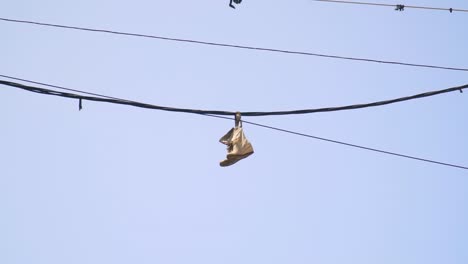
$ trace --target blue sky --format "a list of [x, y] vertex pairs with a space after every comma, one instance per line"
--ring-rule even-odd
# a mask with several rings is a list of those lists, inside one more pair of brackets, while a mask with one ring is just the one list
[[[218, 167], [227, 150], [217, 140], [233, 126], [233, 122], [194, 115], [171, 113], [85, 101], [80, 112], [76, 100], [34, 94], [4, 86], [0, 90], [0, 115], [2, 122], [0, 182], [0, 263], [308, 263], [468, 263], [468, 223], [468, 175], [465, 171], [374, 153], [287, 134], [245, 124], [245, 133], [254, 146], [255, 154], [229, 168]], [[0, 22], [2, 51], [1, 74], [165, 106], [236, 111], [266, 111], [324, 107], [384, 100], [468, 83], [465, 73], [231, 49], [65, 30]], [[227, 1], [81, 1], [74, 3], [52, 0], [38, 2], [17, 0], [2, 5], [2, 17], [235, 44], [467, 68], [467, 14], [406, 9], [403, 13], [386, 8], [331, 4], [308, 1], [243, 1], [236, 10], [229, 9]], [[425, 99], [371, 109], [297, 116], [243, 118], [251, 121], [318, 136], [467, 166], [467, 116], [466, 94], [452, 93]], [[465, 1], [421, 1], [403, 3], [468, 9]]]

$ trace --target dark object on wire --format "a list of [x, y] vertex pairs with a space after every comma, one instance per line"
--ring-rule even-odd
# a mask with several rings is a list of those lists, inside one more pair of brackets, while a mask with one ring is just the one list
[[395, 11], [404, 11], [405, 6], [400, 4], [396, 5]]
[[285, 50], [281, 49], [267, 48], [229, 44], [219, 43], [188, 39], [174, 38], [153, 35], [149, 35], [116, 31], [70, 26], [46, 23], [13, 19], [1, 18], [0, 16], [0, 21], [28, 24], [51, 27], [83, 31], [103, 33], [145, 38], [147, 38], [171, 41], [189, 43], [203, 45], [223, 47], [250, 50], [271, 52], [289, 54], [320, 57], [327, 58], [346, 60], [356, 61], [377, 63], [397, 65], [416, 67], [438, 69], [456, 71], [464, 71], [468, 72], [468, 68], [461, 68], [441, 66], [433, 65], [421, 64], [393, 61], [386, 61], [374, 59], [350, 57], [326, 54], [315, 53], [300, 51]]
[[230, 4], [229, 5], [230, 7], [235, 9], [235, 7], [232, 3], [234, 2], [235, 4], [239, 4], [243, 1], [241, 0], [230, 0]]
[[[406, 8], [418, 9], [427, 10], [448, 11], [451, 13], [455, 11], [460, 12], [468, 12], [468, 9], [443, 8], [435, 7], [424, 6], [402, 5], [397, 5], [397, 6], [396, 10], [403, 11], [405, 7]], [[393, 4], [389, 4], [370, 2], [351, 1], [337, 0], [312, 0], [310, 1], [323, 2], [335, 3], [344, 4], [349, 4], [362, 5], [373, 6], [394, 7], [396, 6]], [[398, 9], [398, 6], [401, 6], [403, 8], [400, 10]]]
[[[69, 98], [118, 104], [129, 105], [136, 107], [152, 109], [164, 111], [190, 113], [207, 115], [205, 114], [228, 116], [236, 115], [236, 112], [217, 110], [204, 110], [180, 108], [161, 106], [137, 102], [111, 97], [104, 97], [100, 95], [94, 94], [101, 97], [83, 95], [63, 92], [42, 88], [25, 85], [8, 81], [0, 80], [0, 84], [18, 88], [32, 92]], [[330, 112], [366, 108], [380, 106], [433, 96], [456, 91], [461, 91], [468, 88], [468, 84], [461, 86], [427, 92], [410, 96], [387, 100], [368, 103], [334, 107], [281, 111], [259, 112], [240, 112], [244, 116], [269, 116], [286, 115], [307, 114], [323, 112]], [[73, 90], [85, 94], [91, 94], [78, 90]]]

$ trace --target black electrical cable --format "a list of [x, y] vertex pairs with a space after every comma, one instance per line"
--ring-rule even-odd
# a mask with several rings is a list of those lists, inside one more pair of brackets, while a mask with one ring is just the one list
[[[89, 101], [104, 102], [116, 104], [127, 105], [134, 106], [135, 107], [151, 109], [165, 111], [198, 114], [228, 115], [233, 115], [234, 112], [221, 111], [213, 110], [201, 110], [169, 107], [160, 106], [143, 103], [111, 97], [99, 95], [97, 95], [101, 97], [82, 95], [67, 92], [63, 92], [46, 89], [38, 87], [29, 86], [17, 83], [0, 80], [0, 84], [4, 85], [18, 88], [32, 92], [48, 95], [50, 95], [68, 98], [85, 100]], [[80, 93], [89, 94], [89, 93], [77, 90], [71, 89], [67, 89], [70, 90], [79, 91]]]
[[[50, 90], [42, 88], [30, 86], [12, 82], [0, 80], [0, 84], [14, 87], [37, 93], [52, 95], [69, 98], [112, 103], [119, 104], [129, 105], [137, 107], [166, 111], [191, 113], [196, 114], [207, 114], [231, 116], [237, 112], [218, 110], [207, 110], [179, 108], [153, 105], [112, 97], [82, 91], [73, 89], [65, 88], [66, 90], [95, 96], [87, 96]], [[451, 92], [458, 91], [462, 92], [463, 90], [468, 88], [468, 84], [461, 86], [453, 87], [445, 89], [427, 92], [409, 96], [393, 99], [362, 104], [357, 104], [344, 106], [307, 109], [284, 111], [255, 112], [243, 111], [240, 113], [244, 116], [273, 116], [284, 115], [307, 114], [323, 112], [329, 112], [360, 109], [380, 106], [428, 97]], [[10, 77], [5, 75], [0, 75], [2, 77], [25, 81], [27, 80], [14, 77]], [[64, 89], [63, 87], [52, 85], [47, 85], [47, 86]], [[28, 81], [32, 83], [46, 85], [42, 83], [31, 81]]]
[[120, 100], [126, 101], [124, 99], [108, 96], [100, 94], [83, 91], [74, 89], [67, 88], [62, 86], [53, 85], [35, 81], [20, 78], [4, 75], [0, 75], [0, 77], [2, 77], [19, 81], [21, 81], [29, 83], [38, 84], [44, 86], [60, 89], [68, 91], [76, 92], [89, 95], [102, 97], [104, 98]]
[[71, 26], [47, 23], [14, 19], [4, 18], [0, 18], [0, 21], [28, 24], [51, 27], [84, 31], [103, 33], [122, 35], [127, 36], [147, 38], [163, 40], [196, 44], [214, 46], [250, 50], [272, 52], [290, 54], [299, 55], [320, 57], [336, 59], [356, 61], [377, 63], [416, 67], [436, 69], [456, 71], [468, 71], [468, 68], [463, 68], [442, 66], [423, 64], [410, 63], [394, 61], [387, 61], [374, 59], [351, 57], [316, 53], [297, 51], [279, 49], [269, 48], [265, 48], [249, 46], [230, 44], [212, 42], [188, 39], [165, 37], [161, 36], [132, 33], [117, 31]]
[[[232, 120], [234, 118], [231, 118], [219, 115], [235, 115], [235, 112], [217, 111], [212, 111], [176, 108], [159, 106], [148, 104], [101, 95], [102, 97], [85, 96], [76, 94], [62, 92], [36, 87], [28, 86], [16, 83], [0, 80], [0, 84], [1, 84], [18, 88], [37, 93], [57, 96], [76, 99], [79, 99], [80, 105], [81, 107], [81, 100], [85, 100], [103, 102], [118, 104], [128, 105], [145, 108], [158, 110], [178, 112], [197, 114], [217, 118], [228, 119]], [[358, 145], [324, 138], [302, 133], [292, 131], [243, 120], [242, 122], [261, 127], [287, 133], [314, 139], [361, 149], [405, 158], [451, 167], [468, 170], [468, 167], [459, 165], [442, 162], [406, 155]], [[82, 93], [88, 93], [82, 91], [60, 87], [63, 89], [78, 91]]]
[[350, 1], [329, 0], [312, 0], [310, 1], [323, 2], [337, 3], [344, 4], [355, 4], [359, 5], [376, 6], [391, 7], [402, 6], [406, 9], [407, 8], [415, 9], [434, 10], [454, 12], [468, 12], [468, 10], [464, 9], [450, 8], [443, 8], [435, 7], [423, 6], [405, 5], [401, 5], [389, 4], [370, 2]]

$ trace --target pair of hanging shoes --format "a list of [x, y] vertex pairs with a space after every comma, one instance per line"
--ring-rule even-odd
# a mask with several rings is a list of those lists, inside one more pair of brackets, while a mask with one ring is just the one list
[[254, 153], [253, 148], [251, 144], [247, 139], [243, 131], [242, 127], [234, 127], [225, 135], [219, 139], [220, 143], [227, 145], [227, 149], [228, 153], [226, 159], [220, 162], [220, 166], [224, 167], [229, 166], [234, 164], [240, 160], [245, 158], [249, 156]]

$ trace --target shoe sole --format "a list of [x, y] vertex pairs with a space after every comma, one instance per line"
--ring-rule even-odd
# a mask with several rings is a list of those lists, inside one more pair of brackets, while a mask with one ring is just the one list
[[227, 159], [239, 159], [237, 160], [243, 159], [253, 154], [254, 153], [253, 151], [248, 153], [240, 155], [233, 154], [229, 154], [227, 155]]

